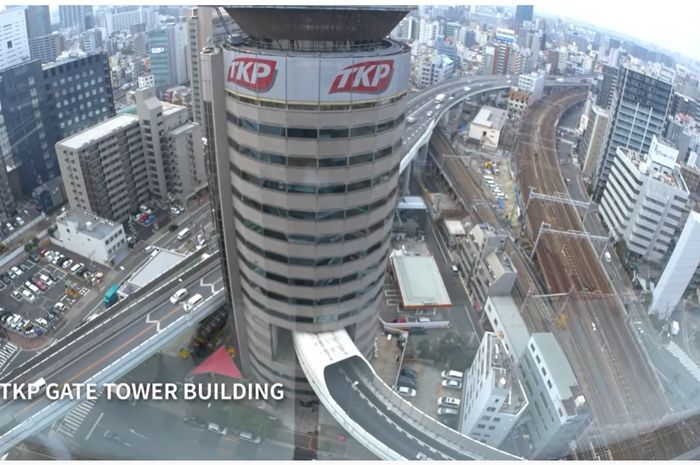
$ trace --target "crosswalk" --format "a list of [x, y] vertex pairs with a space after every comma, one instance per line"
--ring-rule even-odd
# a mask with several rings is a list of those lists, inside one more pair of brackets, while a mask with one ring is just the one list
[[86, 400], [71, 410], [63, 420], [57, 430], [65, 436], [72, 438], [92, 409], [97, 401], [95, 400]]
[[7, 362], [13, 359], [19, 350], [19, 347], [11, 343], [7, 342], [0, 347], [0, 373]]
[[686, 352], [681, 349], [675, 342], [671, 341], [666, 347], [669, 352], [680, 361], [683, 366], [700, 382], [700, 367], [688, 356]]

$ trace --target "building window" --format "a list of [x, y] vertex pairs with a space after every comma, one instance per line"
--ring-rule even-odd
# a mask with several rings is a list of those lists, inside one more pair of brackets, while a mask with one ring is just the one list
[[550, 389], [553, 387], [551, 380], [547, 380], [547, 384]]
[[487, 407], [486, 410], [488, 412], [495, 412], [496, 409], [493, 407]]
[[483, 424], [477, 424], [477, 429], [485, 429], [486, 426]]
[[547, 372], [545, 368], [543, 366], [541, 369], [542, 374], [545, 376], [547, 375]]
[[13, 48], [13, 43], [10, 39], [10, 41], [7, 41], [7, 48], [8, 50]]

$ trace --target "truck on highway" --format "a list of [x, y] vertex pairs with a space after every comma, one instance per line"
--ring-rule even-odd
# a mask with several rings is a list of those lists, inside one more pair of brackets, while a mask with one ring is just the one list
[[107, 291], [104, 296], [103, 301], [105, 308], [109, 308], [118, 301], [118, 296], [117, 292], [120, 286], [114, 283]]
[[671, 323], [671, 335], [676, 336], [680, 331], [680, 327], [678, 321], [672, 320]]
[[437, 95], [435, 99], [437, 101], [435, 102], [441, 103], [445, 100], [446, 96], [444, 93], [441, 93]]

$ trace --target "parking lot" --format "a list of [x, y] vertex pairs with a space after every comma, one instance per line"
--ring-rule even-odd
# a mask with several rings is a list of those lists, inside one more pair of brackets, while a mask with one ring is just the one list
[[0, 310], [0, 322], [8, 333], [27, 338], [49, 335], [55, 329], [65, 324], [65, 312], [88, 293], [91, 287], [99, 285], [104, 272], [104, 268], [68, 251], [49, 245], [49, 247], [32, 253], [6, 267], [0, 273]]

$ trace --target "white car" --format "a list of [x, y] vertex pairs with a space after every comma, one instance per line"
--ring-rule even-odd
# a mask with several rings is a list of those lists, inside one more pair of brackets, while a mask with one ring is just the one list
[[61, 268], [66, 269], [68, 269], [73, 263], [72, 259], [68, 259], [68, 260], [64, 262], [61, 266]]
[[20, 276], [22, 273], [22, 272], [18, 267], [14, 266], [11, 268], [11, 272], [16, 276]]
[[200, 303], [203, 299], [202, 295], [200, 294], [195, 294], [194, 296], [190, 297], [184, 305], [184, 309], [186, 312], [190, 310]]
[[440, 397], [437, 401], [437, 406], [440, 407], [448, 407], [459, 408], [461, 403], [462, 402], [458, 399], [453, 397], [446, 396], [444, 397]]
[[170, 210], [171, 214], [175, 215], [176, 216], [180, 214], [181, 213], [180, 210], [175, 207], [171, 207]]
[[188, 293], [187, 289], [183, 288], [177, 291], [170, 297], [170, 301], [172, 304], [176, 304], [188, 295]]
[[441, 383], [443, 387], [450, 389], [461, 389], [462, 387], [462, 382], [457, 380], [451, 379], [444, 379]]
[[55, 309], [62, 312], [66, 310], [67, 308], [65, 304], [61, 302], [57, 302], [54, 306], [54, 310]]
[[459, 410], [453, 408], [441, 407], [437, 409], [437, 414], [440, 416], [446, 416], [451, 415], [449, 416], [459, 415]]
[[155, 246], [151, 245], [149, 245], [144, 248], [144, 252], [148, 254], [155, 250]]
[[415, 389], [404, 386], [400, 386], [396, 388], [396, 391], [402, 396], [412, 398], [416, 396], [416, 391]]
[[219, 425], [214, 423], [209, 423], [207, 429], [210, 431], [217, 433], [221, 435], [226, 435], [228, 432], [228, 428]]

